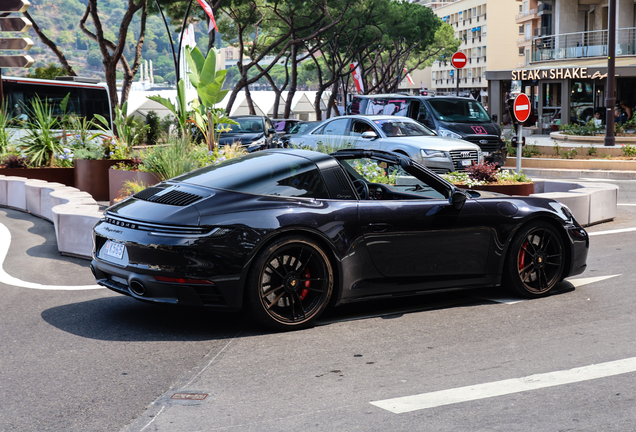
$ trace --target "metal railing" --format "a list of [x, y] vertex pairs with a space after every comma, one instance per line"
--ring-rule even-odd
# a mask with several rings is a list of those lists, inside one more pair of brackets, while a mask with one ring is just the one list
[[[606, 57], [608, 54], [607, 50], [608, 34], [607, 30], [563, 34], [533, 38], [532, 45], [532, 57], [531, 62], [536, 62], [577, 58], [600, 57]], [[623, 56], [636, 55], [636, 28], [623, 28], [617, 30], [616, 41], [616, 56]]]
[[522, 19], [531, 15], [536, 15], [537, 11], [537, 9], [530, 9], [515, 16], [516, 21], [518, 21]]

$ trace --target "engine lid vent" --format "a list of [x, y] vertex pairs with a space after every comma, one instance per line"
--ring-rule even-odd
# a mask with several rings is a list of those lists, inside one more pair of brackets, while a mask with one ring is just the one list
[[167, 188], [167, 189], [155, 187], [150, 187], [132, 196], [138, 199], [161, 204], [180, 206], [186, 206], [195, 202], [203, 198], [202, 196], [178, 190], [177, 188]]

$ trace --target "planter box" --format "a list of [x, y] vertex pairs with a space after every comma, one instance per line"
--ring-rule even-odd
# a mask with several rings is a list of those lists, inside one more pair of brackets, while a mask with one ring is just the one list
[[125, 162], [128, 160], [117, 160], [111, 159], [97, 160], [75, 159], [75, 187], [90, 194], [96, 201], [105, 201], [109, 199], [109, 168], [114, 165], [120, 162]]
[[74, 176], [75, 168], [53, 168], [44, 167], [40, 168], [0, 168], [0, 175], [23, 177], [30, 179], [45, 180], [43, 181], [61, 183], [67, 186], [75, 186]]
[[463, 185], [458, 185], [459, 188], [480, 191], [496, 192], [508, 195], [528, 196], [535, 193], [535, 187], [534, 183], [520, 183], [522, 184], [504, 185], [487, 185], [475, 186], [471, 188]]
[[130, 171], [113, 169], [109, 169], [108, 172], [109, 197], [110, 205], [114, 205], [114, 201], [126, 181], [132, 181], [141, 182], [149, 186], [159, 183], [161, 181], [158, 174], [138, 171]]

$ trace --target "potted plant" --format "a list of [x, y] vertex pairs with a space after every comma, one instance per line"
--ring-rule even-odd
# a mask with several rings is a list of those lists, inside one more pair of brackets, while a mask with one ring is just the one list
[[482, 162], [469, 167], [463, 172], [452, 172], [441, 176], [447, 180], [460, 188], [495, 192], [511, 195], [517, 195], [528, 196], [534, 192], [534, 184], [531, 179], [522, 173], [518, 173], [508, 170], [501, 170], [495, 163]]

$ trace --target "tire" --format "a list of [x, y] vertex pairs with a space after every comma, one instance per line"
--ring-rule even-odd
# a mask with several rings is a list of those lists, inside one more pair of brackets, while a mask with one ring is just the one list
[[248, 304], [254, 318], [261, 324], [276, 330], [291, 330], [311, 327], [327, 306], [332, 295], [334, 279], [332, 265], [327, 255], [319, 245], [310, 239], [299, 236], [288, 236], [279, 239], [259, 253], [249, 275], [246, 288]]
[[555, 285], [561, 281], [563, 277], [566, 259], [563, 241], [556, 229], [547, 223], [535, 222], [521, 228], [520, 232], [514, 238], [507, 256], [504, 273], [504, 283], [518, 295], [528, 298], [536, 298], [548, 295]]

